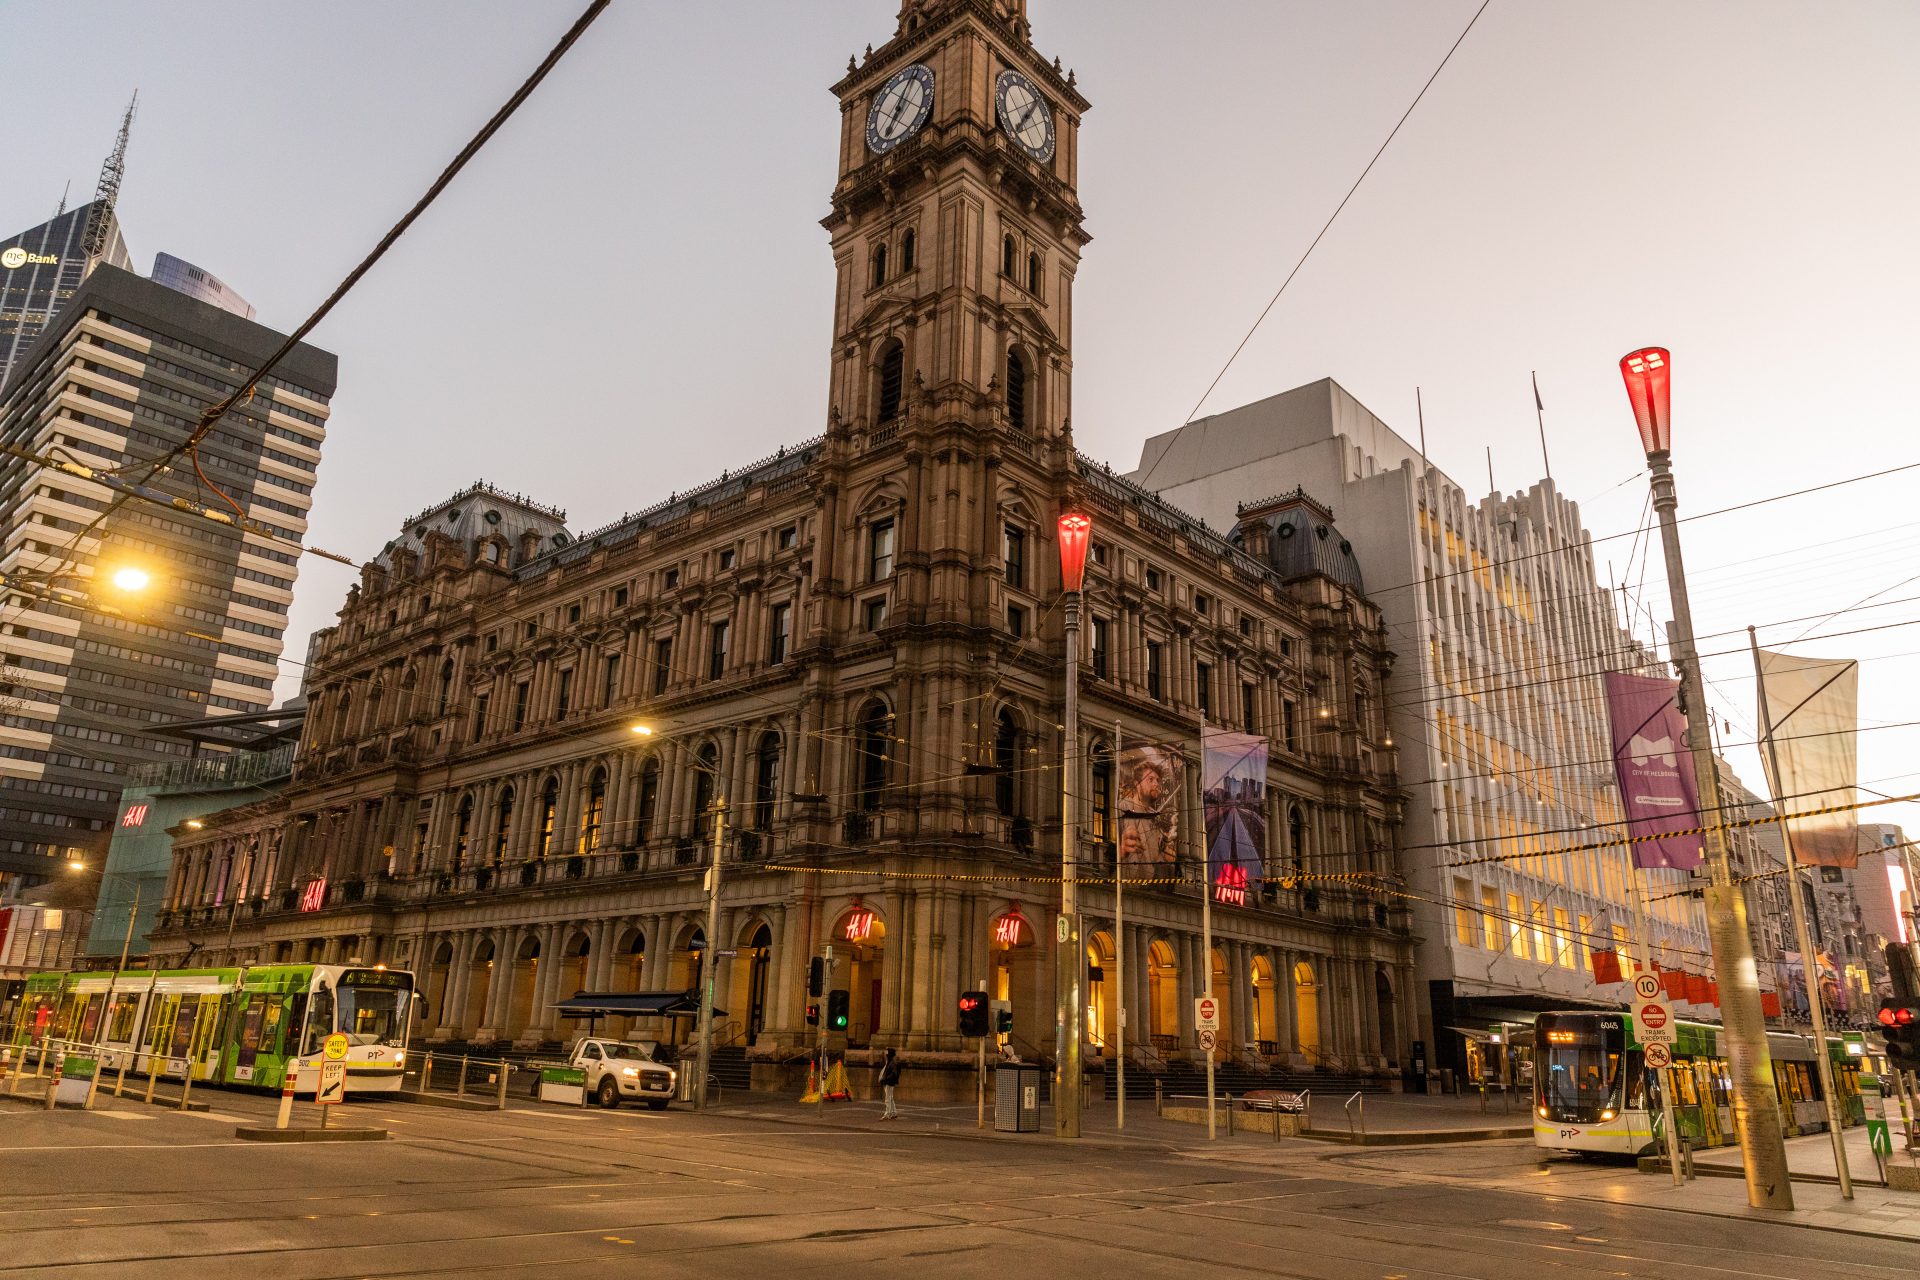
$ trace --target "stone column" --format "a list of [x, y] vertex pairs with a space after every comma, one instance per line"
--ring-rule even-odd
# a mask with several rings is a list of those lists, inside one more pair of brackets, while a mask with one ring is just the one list
[[1233, 985], [1233, 1021], [1234, 1043], [1228, 1047], [1235, 1054], [1240, 1053], [1245, 1045], [1255, 1040], [1253, 1020], [1254, 999], [1250, 950], [1247, 943], [1236, 941], [1228, 944], [1227, 957], [1230, 979]]
[[884, 899], [887, 929], [882, 967], [881, 1025], [872, 1029], [874, 1041], [886, 1044], [904, 1045], [908, 1029], [906, 1022], [911, 1013], [911, 1003], [904, 990], [910, 969], [908, 953], [917, 943], [909, 908], [910, 900], [901, 892], [889, 891]]

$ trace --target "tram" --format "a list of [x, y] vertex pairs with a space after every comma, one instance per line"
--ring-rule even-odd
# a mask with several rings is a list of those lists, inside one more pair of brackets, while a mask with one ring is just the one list
[[[1628, 1013], [1581, 1011], [1539, 1014], [1534, 1025], [1534, 1134], [1536, 1146], [1554, 1150], [1636, 1156], [1657, 1151], [1657, 1128], [1662, 1109], [1659, 1073], [1646, 1071], [1643, 1051]], [[1731, 1079], [1719, 1026], [1678, 1021], [1676, 1044], [1672, 1047], [1675, 1127], [1697, 1147], [1731, 1145], [1737, 1141], [1732, 1118]], [[1813, 1037], [1769, 1031], [1768, 1039], [1783, 1122], [1789, 1135], [1825, 1131], [1827, 1122]], [[1829, 1037], [1825, 1046], [1842, 1103], [1843, 1125], [1862, 1123], [1865, 1109], [1859, 1093], [1858, 1038]]]
[[306, 1080], [316, 1079], [322, 1044], [331, 1033], [343, 1032], [349, 1037], [346, 1084], [349, 1092], [395, 1091], [401, 1087], [407, 1038], [417, 998], [412, 973], [381, 967], [306, 964], [152, 971], [46, 973], [30, 976], [6, 1037], [14, 1047], [57, 1041], [98, 1051], [102, 1071], [179, 1078], [208, 1083], [278, 1089], [296, 1058]]

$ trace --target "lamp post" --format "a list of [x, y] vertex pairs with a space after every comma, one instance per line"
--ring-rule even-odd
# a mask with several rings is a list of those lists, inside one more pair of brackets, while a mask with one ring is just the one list
[[1078, 726], [1079, 698], [1078, 681], [1081, 596], [1092, 523], [1086, 515], [1068, 511], [1058, 518], [1058, 539], [1064, 599], [1065, 650], [1064, 737], [1061, 776], [1061, 906], [1056, 928], [1056, 1022], [1057, 1026], [1055, 1104], [1056, 1138], [1079, 1138], [1082, 1132], [1081, 1115], [1083, 1031], [1081, 978], [1083, 959], [1077, 904], [1076, 866], [1078, 835], [1076, 787], [1079, 747]]
[[1744, 896], [1734, 884], [1725, 832], [1721, 826], [1721, 792], [1707, 733], [1694, 727], [1708, 724], [1702, 676], [1696, 649], [1676, 518], [1677, 500], [1671, 466], [1670, 353], [1651, 346], [1622, 357], [1620, 365], [1651, 473], [1652, 502], [1660, 525], [1672, 607], [1669, 639], [1689, 722], [1688, 753], [1703, 811], [1713, 816], [1702, 825], [1711, 880], [1704, 895], [1711, 947], [1719, 981], [1732, 1080], [1734, 1120], [1744, 1164], [1749, 1204], [1757, 1208], [1792, 1210], [1793, 1201]]

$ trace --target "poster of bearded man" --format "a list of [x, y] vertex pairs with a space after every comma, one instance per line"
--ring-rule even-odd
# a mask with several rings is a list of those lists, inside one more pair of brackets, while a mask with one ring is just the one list
[[1118, 795], [1118, 861], [1120, 874], [1128, 878], [1147, 878], [1173, 875], [1178, 862], [1179, 808], [1183, 788], [1185, 760], [1177, 746], [1142, 744], [1125, 747], [1120, 756]]

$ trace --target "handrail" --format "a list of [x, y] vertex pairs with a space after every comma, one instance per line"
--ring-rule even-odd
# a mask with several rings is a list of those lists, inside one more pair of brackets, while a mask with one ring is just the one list
[[1359, 1103], [1359, 1125], [1358, 1132], [1359, 1136], [1365, 1136], [1364, 1111], [1364, 1091], [1357, 1090], [1346, 1101], [1343, 1106], [1349, 1126], [1349, 1134], [1350, 1138], [1354, 1136], [1354, 1124], [1355, 1116], [1352, 1109], [1355, 1103]]
[[1300, 1112], [1302, 1119], [1301, 1126], [1303, 1131], [1312, 1129], [1311, 1116], [1311, 1088], [1299, 1090], [1299, 1095], [1301, 1107]]

